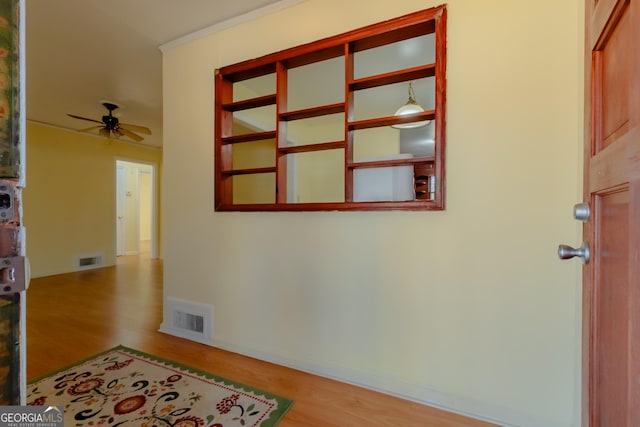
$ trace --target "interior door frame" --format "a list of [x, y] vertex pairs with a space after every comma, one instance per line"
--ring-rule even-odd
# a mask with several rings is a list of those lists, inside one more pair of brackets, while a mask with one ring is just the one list
[[124, 215], [125, 199], [124, 189], [126, 188], [126, 167], [116, 162], [116, 256], [120, 256], [125, 255], [126, 229], [126, 219]]
[[117, 232], [117, 224], [118, 218], [117, 207], [118, 187], [117, 170], [119, 162], [123, 162], [148, 166], [152, 167], [151, 168], [151, 254], [152, 259], [159, 259], [159, 250], [158, 239], [159, 235], [158, 224], [158, 167], [157, 163], [143, 160], [123, 157], [116, 157], [114, 160], [114, 174], [115, 188], [114, 197], [117, 199], [114, 201], [115, 217], [115, 227], [114, 231], [115, 241], [114, 250], [117, 254], [117, 241], [118, 237]]

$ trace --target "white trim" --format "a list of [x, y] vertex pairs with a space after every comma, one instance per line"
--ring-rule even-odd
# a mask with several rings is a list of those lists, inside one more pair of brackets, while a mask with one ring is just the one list
[[158, 332], [164, 333], [170, 335], [189, 340], [210, 346], [215, 347], [214, 343], [212, 339], [208, 337], [204, 337], [198, 334], [192, 333], [182, 330], [168, 326], [163, 322], [158, 330]]
[[[141, 193], [140, 188], [140, 179], [142, 175], [149, 175], [150, 185], [150, 199], [149, 204], [151, 213], [150, 224], [150, 234], [148, 239], [143, 239], [142, 237], [141, 226], [139, 226], [138, 235], [138, 242], [146, 240], [150, 240], [151, 244], [151, 255], [153, 259], [157, 258], [157, 246], [154, 231], [156, 228], [156, 215], [154, 214], [155, 204], [155, 193], [156, 189], [155, 182], [155, 170], [152, 164], [148, 170], [138, 169], [137, 179], [138, 181], [137, 187], [139, 204], [140, 204]], [[141, 222], [142, 216], [139, 215], [138, 221]]]
[[152, 166], [151, 178], [152, 180], [152, 196], [151, 205], [152, 209], [151, 228], [151, 255], [152, 259], [159, 259], [160, 257], [159, 249], [160, 245], [159, 239], [160, 237], [158, 228], [159, 204], [158, 205], [159, 197], [159, 184], [158, 186], [159, 176], [158, 165], [154, 164]]
[[158, 47], [163, 52], [170, 50], [184, 44], [216, 33], [224, 30], [259, 18], [286, 8], [292, 7], [307, 0], [281, 0], [281, 1], [259, 8], [238, 16], [234, 17], [200, 30], [194, 32], [165, 43]]
[[506, 427], [529, 426], [564, 427], [545, 418], [539, 414], [535, 416], [502, 406], [493, 405], [473, 399], [399, 380], [388, 375], [341, 368], [308, 361], [299, 360], [276, 354], [260, 351], [217, 339], [209, 341], [189, 337], [166, 328], [164, 322], [159, 331], [205, 344], [224, 350], [327, 378], [397, 397], [468, 417]]
[[[151, 259], [160, 259], [159, 250], [159, 235], [158, 224], [159, 208], [158, 204], [159, 198], [159, 177], [158, 166], [157, 162], [121, 156], [114, 156], [114, 173], [115, 187], [114, 197], [117, 198], [117, 170], [118, 162], [124, 162], [151, 166], [151, 176], [152, 180], [151, 197], [151, 228], [151, 241], [152, 245], [151, 250]], [[115, 243], [114, 248], [114, 254], [117, 258], [117, 223], [114, 228]], [[117, 222], [117, 200], [116, 198], [114, 206], [116, 210], [114, 218]], [[126, 255], [136, 255], [140, 252], [135, 250], [135, 253], [126, 253]]]
[[[158, 331], [168, 334], [202, 343], [214, 347], [213, 336], [214, 306], [200, 303], [169, 297], [164, 299], [163, 308], [163, 321]], [[203, 333], [192, 332], [188, 330], [174, 327], [172, 319], [175, 311], [201, 316], [203, 319]]]
[[450, 412], [507, 427], [517, 427], [492, 418], [480, 415], [490, 413], [487, 408], [483, 408], [481, 403], [451, 395], [437, 390], [403, 382], [386, 375], [351, 370], [320, 364], [313, 362], [296, 360], [281, 356], [262, 352], [258, 352], [230, 343], [215, 339], [213, 346], [229, 351], [301, 371], [390, 395], [423, 404]]

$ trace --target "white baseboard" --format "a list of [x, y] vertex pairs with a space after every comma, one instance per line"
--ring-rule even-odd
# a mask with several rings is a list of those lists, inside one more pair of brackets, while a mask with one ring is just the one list
[[163, 322], [158, 330], [159, 332], [178, 337], [201, 343], [209, 346], [216, 347], [214, 343], [210, 338], [201, 336], [200, 334], [190, 333], [186, 331], [168, 326]]
[[499, 414], [491, 415], [485, 414], [495, 414], [495, 410], [489, 410], [485, 404], [416, 385], [403, 382], [391, 377], [374, 373], [357, 371], [323, 365], [312, 362], [292, 359], [279, 355], [270, 354], [241, 347], [231, 343], [214, 340], [215, 347], [283, 366], [353, 385], [412, 401], [465, 416], [507, 427], [517, 427], [516, 425], [507, 423]]
[[172, 335], [191, 340], [228, 351], [334, 380], [372, 390], [472, 418], [506, 427], [568, 427], [545, 418], [543, 413], [532, 416], [510, 408], [486, 403], [481, 401], [402, 381], [387, 375], [346, 369], [320, 364], [313, 362], [289, 358], [281, 355], [264, 352], [216, 339], [206, 340], [199, 337], [189, 337], [179, 331], [162, 326], [159, 331]]
[[[504, 413], [506, 408], [493, 408], [484, 403], [458, 396], [452, 395], [413, 384], [409, 384], [387, 376], [365, 372], [361, 372], [326, 366], [312, 362], [293, 359], [278, 355], [247, 348], [219, 340], [208, 340], [198, 336], [190, 336], [182, 331], [167, 326], [163, 323], [158, 331], [202, 343], [217, 348], [320, 376], [423, 404], [445, 410], [454, 413], [507, 427], [516, 427], [521, 424], [515, 424], [504, 421], [513, 418]], [[532, 421], [531, 425], [542, 425]]]

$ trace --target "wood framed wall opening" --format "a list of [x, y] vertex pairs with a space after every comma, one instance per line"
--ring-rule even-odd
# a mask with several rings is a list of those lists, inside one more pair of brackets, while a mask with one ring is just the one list
[[[215, 210], [220, 211], [329, 210], [443, 210], [445, 202], [446, 7], [439, 6], [314, 42], [218, 69], [215, 74]], [[397, 107], [414, 100], [422, 107], [422, 111], [409, 115], [397, 115]]]

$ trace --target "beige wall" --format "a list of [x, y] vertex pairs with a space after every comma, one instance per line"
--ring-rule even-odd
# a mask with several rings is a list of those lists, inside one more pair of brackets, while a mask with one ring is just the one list
[[447, 206], [444, 212], [389, 212], [215, 213], [213, 207], [213, 69], [442, 3], [434, 0], [376, 1], [308, 0], [298, 5], [183, 44], [173, 44], [164, 48], [164, 177], [165, 297], [210, 304], [215, 307], [213, 345], [512, 425], [544, 427], [579, 426], [580, 322], [580, 262], [560, 262], [555, 253], [559, 242], [579, 243], [581, 227], [571, 218], [571, 206], [581, 199], [582, 1], [448, 0]]
[[114, 265], [115, 259], [115, 163], [118, 159], [155, 163], [160, 171], [163, 153], [159, 150], [143, 148], [129, 144], [112, 141], [72, 131], [63, 130], [28, 122], [26, 147], [27, 159], [27, 186], [23, 194], [24, 223], [27, 229], [27, 255], [30, 259], [32, 276], [37, 277], [63, 273], [75, 270], [74, 262], [77, 256], [92, 254], [104, 254], [104, 265]]

